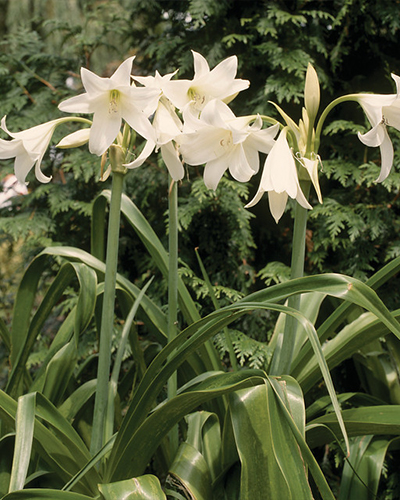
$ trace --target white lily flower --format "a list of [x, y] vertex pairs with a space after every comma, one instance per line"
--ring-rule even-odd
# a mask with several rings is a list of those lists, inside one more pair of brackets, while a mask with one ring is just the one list
[[185, 129], [190, 130], [179, 138], [179, 148], [185, 162], [191, 165], [200, 165], [205, 164], [204, 181], [208, 188], [215, 190], [225, 171], [229, 169], [232, 176], [240, 182], [247, 182], [259, 169], [259, 151], [268, 153], [274, 145], [274, 138], [279, 128], [278, 124], [262, 130], [262, 119], [258, 116], [254, 122], [254, 116], [236, 117], [226, 104], [218, 100], [212, 100], [203, 109], [200, 118], [195, 118], [189, 111], [184, 115]]
[[123, 119], [134, 130], [146, 139], [155, 141], [155, 133], [147, 117], [156, 109], [159, 96], [159, 90], [143, 87], [139, 88], [131, 85], [131, 71], [134, 55], [123, 62], [110, 78], [101, 78], [85, 68], [81, 68], [81, 77], [86, 93], [68, 99], [58, 105], [61, 111], [73, 113], [94, 113], [92, 126], [90, 130], [89, 149], [91, 153], [101, 156], [115, 140], [120, 130]]
[[386, 179], [390, 172], [392, 166], [394, 155], [393, 146], [387, 130], [388, 125], [400, 130], [400, 78], [396, 75], [392, 74], [392, 78], [396, 81], [397, 94], [380, 95], [368, 94], [360, 94], [355, 96], [355, 100], [361, 105], [373, 128], [364, 134], [357, 133], [359, 138], [365, 145], [372, 147], [380, 146], [381, 156], [381, 169], [380, 174], [376, 181], [381, 182]]
[[265, 192], [268, 192], [269, 204], [271, 212], [277, 224], [286, 207], [288, 196], [297, 201], [302, 206], [308, 209], [312, 209], [301, 189], [298, 178], [294, 157], [287, 141], [286, 137], [287, 129], [283, 129], [271, 151], [267, 157], [258, 190], [253, 199], [247, 204], [245, 208], [253, 207], [261, 198]]
[[9, 131], [6, 125], [5, 115], [1, 121], [1, 127], [8, 135], [12, 137], [11, 141], [0, 139], [0, 159], [4, 159], [15, 158], [14, 168], [15, 174], [19, 182], [24, 183], [27, 175], [34, 165], [36, 178], [43, 183], [48, 183], [52, 178], [45, 176], [41, 170], [41, 162], [57, 125], [65, 121], [63, 118], [44, 123], [26, 130], [14, 133]]
[[171, 80], [163, 86], [163, 91], [166, 96], [178, 109], [182, 110], [185, 106], [189, 105], [193, 112], [198, 114], [206, 105], [211, 99], [218, 99], [228, 103], [241, 91], [248, 88], [250, 83], [248, 80], [236, 79], [237, 67], [238, 61], [236, 56], [232, 56], [224, 60], [211, 70], [205, 58], [199, 53], [192, 51], [194, 59], [194, 76], [193, 80]]

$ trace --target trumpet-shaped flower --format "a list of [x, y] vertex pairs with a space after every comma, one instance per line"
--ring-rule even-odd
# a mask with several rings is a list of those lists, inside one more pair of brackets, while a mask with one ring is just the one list
[[12, 137], [11, 141], [0, 139], [0, 159], [4, 159], [15, 158], [14, 168], [15, 174], [19, 182], [24, 183], [27, 175], [34, 165], [36, 178], [41, 182], [46, 183], [50, 181], [51, 177], [45, 176], [41, 170], [41, 162], [57, 125], [65, 121], [63, 118], [55, 120], [18, 132], [10, 132], [7, 128], [4, 116], [1, 121], [1, 127], [6, 133]]
[[185, 106], [189, 105], [193, 113], [199, 114], [209, 101], [213, 99], [218, 99], [228, 103], [241, 91], [248, 88], [250, 83], [248, 80], [236, 79], [237, 67], [238, 61], [236, 56], [232, 56], [224, 60], [211, 70], [205, 58], [197, 52], [192, 51], [194, 59], [194, 76], [193, 80], [172, 80], [163, 87], [163, 92], [177, 108], [182, 110]]
[[258, 190], [254, 198], [246, 206], [246, 208], [254, 206], [261, 198], [265, 192], [268, 192], [269, 204], [271, 212], [276, 222], [278, 223], [286, 207], [288, 196], [297, 201], [302, 206], [308, 209], [312, 208], [305, 197], [301, 189], [298, 178], [294, 157], [287, 141], [286, 137], [287, 129], [283, 129], [271, 151], [267, 157]]
[[372, 147], [380, 146], [381, 156], [381, 170], [377, 182], [381, 182], [386, 179], [391, 169], [394, 155], [393, 148], [387, 129], [388, 125], [400, 130], [400, 78], [396, 75], [392, 74], [392, 78], [396, 81], [397, 94], [380, 95], [368, 94], [360, 94], [355, 96], [355, 100], [361, 105], [372, 127], [367, 133], [363, 134], [358, 133], [359, 139], [366, 145]]
[[194, 117], [190, 112], [184, 118], [185, 123], [184, 132], [188, 129], [189, 133], [184, 133], [179, 139], [179, 148], [185, 162], [191, 165], [200, 165], [205, 164], [204, 181], [207, 187], [215, 190], [225, 171], [229, 169], [232, 176], [240, 182], [247, 182], [259, 169], [259, 151], [268, 153], [274, 145], [274, 138], [279, 128], [278, 124], [266, 129], [261, 129], [262, 121], [259, 116], [254, 120], [255, 116], [236, 117], [226, 104], [221, 101], [213, 100], [206, 105], [199, 119]]
[[93, 113], [93, 124], [90, 130], [89, 147], [90, 152], [100, 156], [105, 152], [115, 139], [120, 131], [122, 119], [133, 129], [146, 139], [155, 140], [155, 133], [147, 116], [156, 110], [160, 92], [156, 89], [141, 87], [139, 88], [131, 85], [131, 71], [134, 55], [123, 62], [110, 78], [101, 78], [85, 68], [81, 68], [81, 77], [86, 93], [68, 99], [58, 105], [61, 111], [73, 113]]

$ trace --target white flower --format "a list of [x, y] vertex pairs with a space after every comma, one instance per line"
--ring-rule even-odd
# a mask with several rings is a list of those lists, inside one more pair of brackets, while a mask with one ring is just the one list
[[382, 182], [389, 174], [392, 166], [394, 154], [393, 150], [393, 146], [387, 130], [388, 125], [400, 130], [400, 78], [392, 73], [392, 78], [396, 81], [397, 94], [380, 95], [370, 94], [361, 94], [354, 96], [356, 101], [361, 105], [367, 116], [372, 126], [371, 130], [364, 134], [357, 133], [359, 138], [365, 145], [372, 147], [380, 146], [381, 156], [381, 172], [376, 182]]
[[204, 181], [207, 187], [215, 190], [223, 174], [228, 169], [233, 177], [240, 182], [247, 182], [259, 169], [259, 151], [268, 153], [274, 144], [274, 138], [279, 128], [278, 124], [261, 131], [262, 121], [259, 116], [254, 120], [255, 116], [236, 117], [226, 104], [217, 100], [212, 100], [204, 108], [199, 119], [195, 118], [189, 111], [184, 117], [184, 132], [189, 129], [189, 133], [184, 133], [179, 139], [179, 148], [185, 162], [191, 165], [200, 165], [205, 164]]
[[192, 51], [194, 59], [194, 76], [193, 80], [170, 80], [163, 88], [163, 92], [177, 108], [182, 110], [185, 106], [189, 105], [194, 112], [198, 114], [211, 99], [218, 99], [228, 103], [241, 91], [248, 88], [250, 83], [248, 80], [236, 79], [237, 67], [238, 61], [236, 56], [232, 56], [224, 60], [211, 70], [205, 58], [197, 52]]
[[14, 168], [15, 174], [19, 182], [24, 183], [27, 175], [34, 165], [36, 178], [41, 182], [46, 183], [52, 179], [44, 175], [41, 170], [41, 162], [57, 125], [65, 121], [63, 118], [51, 121], [28, 129], [20, 132], [13, 133], [8, 130], [6, 125], [5, 116], [1, 121], [1, 127], [6, 133], [12, 137], [11, 141], [0, 139], [0, 159], [15, 158]]
[[286, 207], [288, 196], [297, 201], [302, 206], [308, 209], [312, 209], [301, 189], [299, 182], [294, 158], [286, 138], [287, 128], [285, 127], [280, 134], [275, 144], [267, 157], [258, 190], [254, 198], [246, 206], [246, 208], [254, 206], [261, 198], [265, 192], [268, 192], [269, 204], [272, 215], [277, 223], [281, 217]]
[[158, 90], [143, 87], [139, 88], [131, 85], [131, 70], [134, 57], [130, 57], [122, 63], [110, 78], [101, 78], [85, 68], [81, 68], [81, 77], [86, 93], [68, 99], [59, 105], [59, 110], [74, 113], [94, 113], [92, 126], [90, 130], [89, 147], [90, 152], [100, 156], [104, 153], [113, 142], [120, 131], [122, 119], [133, 129], [146, 139], [155, 141], [155, 133], [148, 119], [148, 114], [152, 113], [156, 108], [159, 96]]

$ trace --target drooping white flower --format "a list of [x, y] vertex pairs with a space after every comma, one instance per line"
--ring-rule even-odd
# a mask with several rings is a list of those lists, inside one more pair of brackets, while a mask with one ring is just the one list
[[228, 103], [241, 91], [248, 88], [250, 83], [248, 80], [236, 79], [237, 67], [238, 61], [236, 56], [231, 56], [220, 63], [211, 70], [205, 58], [199, 53], [192, 51], [194, 59], [194, 76], [193, 80], [171, 80], [163, 87], [163, 91], [166, 96], [178, 109], [182, 110], [185, 106], [189, 105], [192, 111], [198, 114], [206, 105], [211, 99], [218, 99]]
[[301, 189], [298, 178], [294, 156], [286, 139], [287, 130], [286, 126], [281, 132], [275, 144], [267, 157], [258, 190], [253, 199], [245, 206], [248, 208], [254, 206], [261, 198], [265, 192], [268, 192], [269, 204], [271, 212], [276, 222], [278, 223], [286, 207], [288, 196], [297, 201], [302, 206], [308, 209], [312, 209]]
[[44, 123], [20, 132], [10, 132], [6, 125], [6, 117], [4, 116], [1, 121], [1, 127], [8, 135], [12, 137], [11, 141], [0, 139], [0, 159], [4, 159], [15, 158], [14, 168], [15, 174], [19, 182], [24, 183], [27, 175], [34, 165], [35, 167], [35, 173], [36, 177], [40, 182], [45, 183], [49, 182], [51, 178], [44, 175], [41, 169], [41, 162], [57, 125], [65, 121], [63, 118]]
[[367, 133], [363, 134], [358, 133], [359, 139], [366, 145], [372, 147], [380, 146], [381, 156], [381, 170], [377, 182], [382, 182], [389, 174], [392, 166], [394, 155], [393, 146], [387, 130], [387, 126], [392, 126], [400, 131], [400, 78], [396, 75], [392, 74], [392, 78], [396, 81], [397, 94], [380, 95], [372, 94], [360, 94], [354, 96], [355, 100], [361, 105], [372, 127]]
[[89, 147], [90, 152], [100, 156], [104, 153], [113, 142], [119, 133], [123, 120], [134, 130], [147, 139], [155, 141], [155, 133], [147, 117], [156, 109], [159, 96], [158, 90], [144, 87], [136, 87], [131, 85], [131, 72], [134, 56], [124, 61], [117, 69], [111, 77], [107, 78], [100, 77], [85, 68], [81, 68], [81, 77], [86, 93], [68, 99], [58, 105], [61, 111], [73, 113], [93, 113], [93, 124], [90, 130]]
[[207, 187], [215, 190], [225, 171], [229, 169], [232, 176], [240, 182], [247, 182], [259, 169], [259, 151], [268, 153], [274, 145], [274, 138], [279, 128], [278, 124], [266, 129], [261, 129], [262, 121], [260, 117], [249, 116], [237, 118], [226, 104], [218, 100], [212, 100], [204, 108], [199, 118], [194, 117], [189, 111], [184, 117], [184, 133], [179, 139], [179, 148], [185, 162], [191, 165], [200, 165], [205, 164], [204, 181]]

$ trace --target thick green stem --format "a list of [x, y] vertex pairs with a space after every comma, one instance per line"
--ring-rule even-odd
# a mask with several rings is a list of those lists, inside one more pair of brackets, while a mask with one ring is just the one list
[[[168, 342], [172, 341], [176, 337], [177, 331], [178, 290], [178, 196], [177, 183], [171, 179], [168, 201], [169, 199], [169, 263], [168, 286]], [[174, 426], [170, 432], [170, 444], [171, 458], [174, 456], [178, 448], [178, 443], [179, 439], [178, 432], [178, 427]], [[174, 398], [177, 392], [177, 372], [175, 371], [168, 380], [167, 388], [168, 392], [168, 399]]]
[[[305, 245], [307, 219], [308, 211], [296, 202], [294, 224], [291, 266], [291, 279], [302, 277], [304, 273]], [[294, 317], [287, 315], [285, 319], [285, 326], [281, 344], [278, 356], [274, 358], [271, 368], [270, 373], [276, 375], [290, 374], [292, 360], [295, 343], [295, 336], [297, 324]], [[300, 295], [295, 295], [288, 298], [288, 306], [295, 309], [299, 310], [300, 300]], [[306, 198], [308, 198], [310, 187], [310, 181], [301, 181], [301, 187]]]
[[119, 241], [120, 219], [120, 211], [122, 191], [124, 178], [124, 173], [119, 171], [113, 170], [112, 190], [109, 215], [107, 242], [106, 269], [105, 274], [104, 290], [99, 347], [99, 355], [97, 379], [93, 424], [93, 429], [91, 443], [91, 451], [92, 455], [96, 454], [103, 446], [103, 438], [108, 402], [108, 393], [111, 359], [111, 345], [114, 320], [114, 310], [117, 266]]

